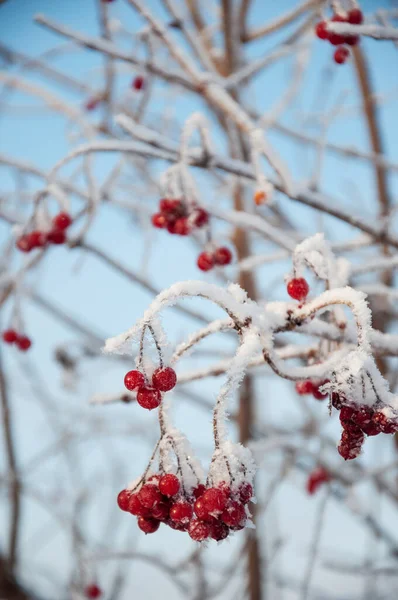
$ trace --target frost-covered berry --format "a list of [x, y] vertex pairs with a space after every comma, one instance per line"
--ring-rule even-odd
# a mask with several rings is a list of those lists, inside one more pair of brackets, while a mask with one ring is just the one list
[[349, 49], [344, 46], [340, 46], [335, 50], [334, 55], [334, 61], [338, 64], [344, 64], [348, 58], [350, 54], [350, 53]]
[[356, 8], [349, 10], [347, 17], [347, 21], [351, 24], [362, 24], [363, 20], [363, 14], [361, 10], [357, 8]]
[[253, 488], [251, 484], [247, 482], [245, 482], [240, 485], [238, 490], [239, 494], [239, 498], [242, 503], [245, 504], [249, 503], [249, 502], [253, 496]]
[[326, 21], [322, 21], [316, 24], [315, 31], [316, 35], [319, 39], [326, 40], [329, 38], [329, 33], [327, 29], [327, 23]]
[[341, 424], [344, 426], [344, 422], [346, 421], [350, 421], [355, 411], [354, 409], [348, 406], [343, 406], [340, 411], [340, 416], [339, 414]]
[[179, 480], [176, 475], [172, 474], [165, 474], [160, 478], [159, 485], [159, 489], [162, 494], [166, 496], [171, 497], [175, 495], [179, 492], [180, 488], [180, 484]]
[[146, 534], [150, 534], [154, 533], [159, 529], [160, 523], [160, 522], [154, 519], [153, 518], [140, 516], [137, 521], [138, 525], [139, 528]]
[[214, 519], [215, 518], [210, 515], [210, 511], [206, 504], [205, 503], [202, 496], [197, 499], [194, 504], [194, 511], [198, 518], [205, 521], [214, 520]]
[[131, 391], [137, 390], [145, 385], [145, 380], [144, 376], [140, 371], [136, 370], [132, 370], [127, 372], [124, 378], [124, 384], [127, 389]]
[[209, 537], [210, 533], [210, 528], [209, 524], [205, 523], [205, 522], [198, 519], [191, 519], [188, 529], [189, 536], [195, 541], [200, 542], [204, 540]]
[[53, 224], [54, 228], [60, 230], [64, 230], [68, 228], [72, 223], [72, 217], [66, 212], [60, 212], [55, 216], [53, 220]]
[[195, 211], [194, 223], [196, 227], [201, 227], [207, 224], [209, 220], [209, 215], [207, 211], [205, 209], [201, 208], [196, 208]]
[[224, 490], [219, 488], [210, 488], [205, 491], [201, 498], [209, 514], [213, 515], [217, 515], [222, 513], [226, 506], [228, 500], [228, 496]]
[[230, 500], [227, 505], [221, 516], [221, 520], [229, 527], [234, 528], [241, 528], [245, 525], [247, 518], [246, 512], [244, 506], [240, 503], [236, 501]]
[[18, 334], [15, 330], [10, 328], [10, 329], [5, 330], [2, 335], [3, 341], [8, 344], [12, 344], [16, 342], [18, 338]]
[[211, 523], [210, 524], [210, 536], [213, 540], [217, 541], [221, 541], [227, 538], [229, 534], [229, 529], [227, 525], [220, 521], [215, 521]]
[[85, 594], [86, 598], [91, 599], [96, 599], [101, 597], [102, 595], [102, 591], [100, 587], [96, 584], [89, 584], [85, 589]]
[[145, 484], [137, 494], [139, 500], [144, 507], [150, 509], [156, 504], [162, 500], [162, 496], [157, 486], [152, 484]]
[[398, 432], [398, 423], [387, 417], [384, 413], [380, 411], [376, 411], [372, 416], [372, 420], [383, 433], [388, 434], [392, 434]]
[[19, 237], [16, 241], [16, 247], [21, 251], [25, 253], [30, 252], [32, 249], [31, 241], [30, 236], [27, 234]]
[[329, 382], [326, 380], [327, 381], [323, 381], [318, 384], [313, 386], [313, 388], [312, 393], [314, 398], [318, 400], [323, 400], [329, 395], [320, 391], [320, 388], [324, 385]]
[[164, 521], [168, 520], [169, 517], [170, 505], [166, 502], [163, 501], [158, 503], [153, 507], [152, 512], [152, 517], [159, 521]]
[[128, 508], [128, 512], [136, 516], [149, 516], [149, 512], [147, 508], [144, 507], [140, 501], [140, 500], [137, 493], [135, 493], [130, 495]]
[[374, 412], [372, 408], [367, 406], [361, 406], [353, 412], [351, 418], [352, 421], [361, 428], [369, 424], [372, 420]]
[[174, 388], [177, 382], [177, 377], [175, 371], [170, 367], [163, 367], [155, 370], [152, 376], [152, 383], [154, 388], [160, 391], [165, 392], [169, 391]]
[[311, 496], [317, 491], [321, 484], [330, 481], [330, 476], [324, 467], [318, 467], [312, 471], [309, 476], [307, 480], [307, 491]]
[[145, 81], [144, 77], [140, 76], [136, 76], [133, 80], [132, 82], [132, 86], [134, 90], [139, 91], [145, 88]]
[[31, 339], [27, 336], [26, 335], [22, 335], [17, 337], [16, 344], [21, 351], [27, 351], [31, 347], [32, 343]]
[[314, 388], [313, 384], [311, 380], [307, 380], [305, 381], [300, 381], [296, 382], [295, 387], [296, 391], [299, 395], [303, 395], [312, 394]]
[[232, 260], [232, 252], [226, 247], [219, 247], [214, 251], [213, 256], [214, 263], [217, 265], [224, 266], [230, 264]]
[[170, 510], [170, 516], [171, 520], [178, 523], [187, 524], [192, 517], [193, 513], [193, 509], [191, 504], [185, 501], [180, 501], [173, 504]]
[[47, 239], [49, 243], [53, 244], [58, 245], [64, 244], [66, 241], [66, 234], [64, 230], [56, 229], [52, 229], [47, 235]]
[[131, 494], [127, 489], [123, 490], [118, 494], [117, 501], [119, 508], [124, 511], [129, 512], [129, 502]]
[[29, 235], [29, 237], [31, 248], [41, 248], [46, 246], [47, 242], [47, 236], [44, 232], [37, 230], [33, 230]]
[[202, 484], [198, 484], [193, 490], [193, 496], [197, 499], [201, 497], [206, 490], [206, 486]]
[[370, 423], [360, 426], [361, 430], [368, 436], [373, 436], [378, 435], [382, 432], [379, 426], [376, 422], [371, 421]]
[[287, 293], [294, 299], [300, 301], [304, 300], [307, 296], [309, 292], [309, 286], [306, 280], [300, 277], [301, 278], [294, 278], [289, 281], [287, 285]]
[[140, 406], [148, 410], [152, 410], [156, 408], [160, 405], [162, 397], [160, 391], [154, 388], [144, 386], [139, 388], [137, 395], [137, 401]]
[[199, 269], [206, 272], [207, 271], [211, 270], [214, 266], [214, 260], [212, 254], [211, 254], [207, 252], [203, 252], [199, 254], [197, 261], [197, 265]]

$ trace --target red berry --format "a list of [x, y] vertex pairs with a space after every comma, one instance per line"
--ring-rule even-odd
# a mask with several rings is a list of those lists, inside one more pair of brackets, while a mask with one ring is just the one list
[[4, 331], [2, 335], [3, 339], [4, 342], [8, 344], [12, 344], [16, 342], [18, 338], [18, 336], [17, 332], [13, 329], [9, 329]]
[[169, 213], [173, 213], [181, 211], [182, 207], [182, 204], [180, 200], [176, 199], [172, 199], [164, 198], [166, 199], [161, 199], [159, 204], [159, 208], [161, 212]]
[[162, 501], [155, 505], [152, 510], [152, 517], [159, 521], [164, 521], [168, 520], [170, 507], [168, 503]]
[[210, 524], [210, 537], [216, 541], [220, 541], [228, 537], [229, 533], [229, 529], [225, 524], [220, 521], [214, 521], [214, 522]]
[[166, 367], [162, 368], [159, 368], [155, 370], [152, 376], [152, 383], [155, 389], [160, 391], [165, 392], [169, 391], [174, 388], [177, 382], [177, 377], [175, 371], [170, 367]]
[[194, 505], [194, 509], [195, 513], [199, 518], [200, 519], [204, 521], [213, 521], [214, 517], [213, 516], [209, 514], [209, 509], [205, 503], [202, 496], [195, 501]]
[[31, 347], [32, 343], [29, 337], [27, 336], [22, 335], [17, 337], [16, 344], [21, 351], [26, 351]]
[[350, 46], [355, 46], [359, 43], [360, 39], [359, 36], [346, 36], [344, 39], [345, 43]]
[[226, 247], [219, 247], [221, 248], [217, 248], [213, 254], [214, 264], [224, 266], [230, 264], [232, 260], [232, 252]]
[[[332, 32], [330, 32], [328, 38], [328, 39], [331, 44], [336, 46], [344, 43], [345, 39], [342, 35]], [[345, 22], [345, 18], [341, 15], [340, 15], [335, 14], [331, 20], [333, 22]]]
[[31, 248], [37, 248], [46, 246], [47, 242], [47, 236], [45, 233], [38, 230], [37, 230], [30, 232], [29, 237]]
[[343, 406], [340, 411], [340, 421], [342, 424], [346, 421], [347, 421], [351, 420], [353, 415], [354, 415], [355, 411], [353, 408], [347, 406]]
[[199, 227], [199, 228], [207, 224], [209, 220], [209, 215], [207, 211], [205, 209], [201, 208], [197, 208], [195, 211], [195, 217], [194, 222], [195, 226]]
[[351, 54], [350, 53], [349, 49], [344, 46], [340, 46], [335, 50], [334, 55], [334, 61], [338, 64], [344, 64], [349, 56]]
[[377, 422], [369, 422], [371, 423], [361, 425], [361, 430], [368, 436], [373, 436], [377, 435], [381, 433], [381, 430]]
[[180, 501], [173, 504], [170, 510], [170, 516], [171, 520], [178, 523], [187, 524], [192, 517], [193, 513], [193, 509], [191, 504], [184, 501]]
[[348, 13], [347, 21], [351, 24], [361, 24], [363, 21], [363, 14], [361, 10], [356, 8], [351, 10]]
[[371, 421], [374, 413], [373, 409], [367, 406], [360, 406], [357, 410], [353, 412], [351, 419], [353, 422], [361, 428], [364, 426], [368, 425]]
[[295, 386], [296, 392], [300, 395], [305, 395], [313, 393], [314, 388], [313, 383], [309, 380], [305, 380], [307, 381], [300, 381], [296, 382]]
[[351, 442], [351, 440], [356, 439], [362, 439], [363, 437], [363, 433], [360, 427], [357, 425], [352, 421], [343, 421], [342, 425], [344, 429], [342, 435], [345, 439], [344, 435], [346, 435], [348, 440]]
[[60, 212], [55, 216], [53, 220], [53, 224], [54, 228], [60, 230], [64, 230], [68, 228], [72, 223], [72, 219], [70, 215], [68, 213], [64, 212]]
[[96, 599], [101, 597], [102, 595], [102, 590], [95, 584], [89, 584], [85, 589], [85, 596], [90, 599]]
[[344, 399], [344, 398], [340, 396], [337, 392], [333, 392], [331, 395], [331, 398], [332, 406], [338, 410], [340, 410], [342, 407], [342, 403]]
[[195, 541], [200, 542], [204, 540], [209, 537], [210, 533], [210, 526], [206, 523], [197, 519], [191, 519], [188, 530], [189, 536]]
[[27, 234], [19, 237], [16, 241], [16, 247], [21, 251], [26, 253], [31, 251], [32, 249], [31, 241], [30, 236]]
[[247, 517], [244, 506], [240, 503], [232, 500], [228, 504], [222, 514], [221, 517], [222, 520], [227, 526], [235, 528], [241, 528], [246, 523]]
[[132, 85], [133, 89], [137, 91], [138, 91], [142, 90], [145, 86], [145, 81], [143, 77], [141, 76], [136, 76], [133, 80]]
[[156, 213], [151, 217], [151, 221], [155, 228], [165, 228], [167, 224], [167, 221], [165, 215], [161, 213]]
[[327, 29], [327, 25], [326, 21], [321, 21], [316, 25], [315, 30], [316, 36], [320, 39], [324, 40], [328, 39], [329, 35], [329, 33]]
[[304, 300], [307, 296], [309, 291], [309, 286], [307, 282], [304, 278], [293, 278], [288, 282], [287, 287], [287, 293], [294, 299], [300, 301]]
[[170, 519], [167, 521], [167, 525], [172, 529], [178, 531], [187, 531], [189, 525], [189, 521], [188, 521], [185, 523], [179, 523]]
[[137, 494], [139, 500], [144, 507], [150, 509], [154, 507], [157, 503], [162, 501], [162, 496], [157, 486], [152, 484], [145, 484]]
[[129, 501], [128, 512], [136, 516], [143, 516], [145, 517], [150, 516], [150, 511], [142, 505], [139, 498], [137, 493], [135, 493], [130, 495]]
[[322, 483], [329, 481], [330, 477], [328, 472], [322, 467], [318, 467], [312, 471], [309, 476], [307, 482], [307, 490], [310, 495], [314, 494]]
[[180, 488], [180, 484], [179, 480], [176, 475], [172, 474], [167, 474], [162, 476], [159, 482], [159, 489], [162, 494], [166, 496], [171, 497], [175, 495], [179, 492]]
[[214, 266], [214, 261], [213, 257], [210, 253], [206, 252], [202, 252], [198, 257], [197, 262], [197, 266], [198, 266], [200, 270], [205, 271], [205, 272], [211, 270]]
[[162, 397], [160, 392], [156, 389], [149, 387], [143, 387], [145, 386], [139, 388], [137, 395], [137, 401], [140, 406], [146, 409], [151, 410], [155, 409], [160, 405]]
[[177, 234], [178, 235], [185, 236], [189, 234], [190, 232], [190, 228], [189, 223], [187, 217], [181, 217], [176, 220], [176, 221], [173, 228], [173, 233]]
[[329, 382], [327, 381], [323, 381], [318, 384], [313, 386], [313, 388], [312, 393], [315, 399], [319, 400], [323, 400], [329, 395], [326, 393], [322, 393], [319, 388]]
[[124, 511], [129, 512], [129, 504], [131, 493], [127, 490], [123, 490], [118, 494], [117, 501], [118, 505], [120, 509]]
[[144, 375], [140, 371], [136, 370], [132, 370], [127, 372], [124, 378], [124, 384], [127, 389], [131, 391], [137, 390], [139, 388], [144, 386], [145, 380]]
[[200, 498], [206, 490], [206, 489], [205, 485], [201, 484], [198, 484], [196, 488], [193, 489], [193, 494], [196, 499]]
[[159, 487], [160, 475], [156, 474], [152, 475], [151, 475], [146, 482], [147, 483], [151, 483]]
[[93, 98], [88, 99], [85, 105], [85, 109], [88, 111], [92, 111], [96, 109], [99, 105], [101, 102], [101, 100], [102, 99], [93, 97]]
[[375, 423], [382, 432], [386, 434], [392, 434], [398, 432], [398, 423], [396, 423], [390, 419], [382, 412], [376, 411], [372, 418], [373, 423]]
[[240, 485], [238, 492], [239, 492], [239, 498], [242, 503], [245, 504], [249, 503], [249, 502], [253, 496], [253, 488], [251, 484], [247, 482], [245, 482]]
[[64, 230], [54, 229], [52, 229], [47, 235], [47, 239], [50, 243], [58, 245], [64, 244], [66, 241], [66, 234]]
[[228, 500], [228, 496], [226, 492], [219, 488], [210, 488], [206, 490], [200, 499], [204, 504], [207, 510], [210, 515], [215, 516], [221, 514], [225, 508]]
[[146, 534], [150, 534], [154, 533], [159, 529], [160, 523], [160, 522], [154, 519], [153, 518], [140, 516], [137, 521], [138, 525], [139, 528]]

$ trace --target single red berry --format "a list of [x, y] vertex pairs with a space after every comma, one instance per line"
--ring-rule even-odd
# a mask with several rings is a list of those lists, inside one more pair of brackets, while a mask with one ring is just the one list
[[202, 496], [195, 501], [194, 506], [194, 511], [198, 518], [204, 521], [213, 521], [214, 517], [210, 514], [209, 509], [205, 503]]
[[163, 501], [158, 503], [153, 507], [152, 512], [152, 517], [157, 520], [160, 521], [166, 521], [169, 519], [169, 515], [170, 507], [169, 503]]
[[359, 36], [345, 36], [344, 40], [346, 45], [353, 46], [357, 46], [360, 41], [360, 40]]
[[124, 511], [129, 512], [129, 503], [131, 494], [127, 489], [123, 490], [118, 494], [117, 501], [119, 508]]
[[66, 241], [66, 234], [64, 230], [54, 229], [52, 229], [47, 235], [47, 241], [51, 243], [52, 244], [60, 245], [65, 243]]
[[372, 421], [367, 424], [364, 424], [360, 426], [361, 430], [368, 436], [373, 436], [378, 435], [382, 432], [377, 422]]
[[128, 508], [128, 512], [136, 516], [141, 516], [146, 517], [150, 516], [150, 510], [143, 506], [138, 496], [138, 492], [130, 495]]
[[213, 254], [214, 263], [217, 265], [224, 266], [230, 264], [232, 260], [232, 252], [226, 247], [218, 247]]
[[165, 392], [169, 391], [174, 388], [177, 382], [177, 377], [175, 371], [170, 367], [163, 367], [155, 370], [152, 376], [152, 383], [154, 388], [160, 391]]
[[227, 525], [220, 521], [215, 521], [210, 524], [210, 536], [213, 540], [220, 541], [221, 541], [228, 537], [229, 533], [229, 529]]
[[156, 213], [151, 217], [151, 221], [154, 227], [161, 229], [166, 227], [167, 225], [167, 221], [165, 215], [162, 213]]
[[353, 415], [354, 415], [355, 411], [354, 409], [348, 406], [343, 406], [340, 411], [340, 421], [343, 425], [344, 421], [348, 421], [351, 420]]
[[347, 444], [340, 443], [337, 448], [340, 455], [346, 460], [352, 460], [356, 458], [360, 453], [361, 449], [361, 443], [356, 446], [351, 446]]
[[140, 516], [137, 521], [138, 525], [139, 528], [146, 534], [150, 534], [154, 533], [159, 529], [160, 523], [160, 522], [152, 518]]
[[85, 596], [90, 599], [96, 599], [101, 597], [102, 595], [102, 591], [97, 584], [89, 584], [85, 589]]
[[342, 435], [346, 435], [348, 440], [350, 441], [353, 439], [362, 439], [363, 437], [363, 433], [361, 428], [352, 421], [348, 420], [347, 420], [342, 423], [343, 428], [343, 432]]
[[324, 467], [318, 467], [312, 471], [309, 476], [307, 480], [307, 490], [310, 495], [312, 495], [317, 491], [321, 484], [327, 482], [330, 478], [329, 474]]
[[334, 55], [334, 61], [338, 64], [344, 64], [349, 56], [351, 54], [350, 53], [349, 49], [344, 46], [340, 46], [335, 50]]
[[209, 220], [209, 215], [207, 211], [205, 209], [201, 208], [197, 208], [195, 211], [195, 215], [194, 222], [195, 226], [199, 228], [207, 224]]
[[313, 393], [314, 386], [311, 380], [308, 380], [304, 381], [300, 381], [296, 382], [295, 386], [296, 392], [300, 395], [305, 395]]
[[150, 509], [154, 507], [157, 503], [162, 501], [162, 496], [157, 486], [152, 484], [145, 484], [137, 494], [139, 500], [144, 507]]
[[374, 413], [373, 409], [367, 406], [360, 406], [352, 415], [351, 420], [357, 425], [361, 428], [364, 426], [368, 425], [371, 421]]
[[380, 411], [376, 411], [372, 418], [373, 423], [375, 423], [382, 432], [386, 434], [392, 434], [398, 432], [398, 423], [394, 422], [393, 420], [388, 418], [384, 413]]
[[68, 213], [64, 212], [60, 212], [55, 216], [53, 220], [53, 224], [54, 228], [60, 230], [64, 230], [68, 228], [72, 223], [72, 219], [70, 215]]
[[287, 293], [294, 299], [300, 301], [304, 300], [307, 296], [309, 291], [309, 286], [306, 280], [300, 277], [301, 278], [294, 278], [289, 281], [287, 285]]
[[176, 221], [174, 225], [174, 233], [178, 235], [185, 236], [189, 234], [190, 232], [190, 226], [187, 217], [181, 217], [176, 220]]
[[132, 370], [127, 372], [124, 378], [124, 384], [127, 389], [131, 391], [137, 390], [139, 388], [144, 386], [145, 380], [144, 375], [140, 371], [136, 370]]
[[210, 488], [205, 491], [200, 500], [202, 500], [207, 510], [210, 515], [215, 516], [221, 514], [225, 508], [228, 500], [228, 496], [226, 492], [222, 489], [218, 488]]
[[162, 494], [166, 496], [171, 497], [175, 495], [179, 492], [180, 488], [180, 484], [179, 480], [176, 475], [172, 474], [166, 474], [161, 477], [159, 484], [159, 489]]
[[21, 251], [26, 253], [31, 251], [32, 249], [31, 241], [30, 236], [31, 235], [27, 234], [19, 237], [16, 241], [16, 247]]
[[244, 504], [248, 504], [253, 496], [253, 488], [251, 484], [247, 482], [245, 482], [240, 485], [238, 492], [239, 492], [239, 497], [240, 501]]
[[101, 99], [99, 98], [94, 97], [88, 99], [85, 105], [85, 109], [88, 111], [92, 111], [96, 109], [99, 105], [101, 103]]
[[8, 329], [3, 332], [2, 337], [4, 342], [8, 344], [12, 344], [16, 342], [18, 338], [18, 336], [17, 332], [13, 329]]
[[329, 383], [329, 381], [323, 381], [318, 384], [313, 386], [313, 388], [312, 393], [315, 399], [320, 400], [324, 400], [328, 395], [327, 393], [323, 393], [320, 391], [320, 387], [321, 387], [327, 383]]
[[328, 39], [329, 35], [329, 31], [327, 29], [327, 25], [326, 21], [322, 21], [316, 24], [315, 30], [316, 36], [320, 39], [324, 40]]
[[363, 20], [363, 14], [361, 10], [357, 8], [354, 8], [348, 12], [347, 21], [351, 24], [358, 24], [356, 25], [362, 24]]
[[245, 525], [247, 518], [244, 506], [240, 503], [232, 500], [228, 504], [223, 512], [221, 516], [221, 520], [228, 526], [234, 528], [240, 528]]
[[17, 337], [16, 344], [21, 351], [28, 351], [32, 344], [32, 342], [28, 336], [23, 335]]
[[189, 536], [195, 541], [200, 542], [204, 540], [209, 537], [210, 533], [210, 525], [198, 519], [191, 519], [188, 530]]
[[149, 387], [144, 386], [139, 388], [137, 395], [137, 401], [140, 406], [146, 409], [151, 410], [157, 408], [160, 404], [162, 399], [161, 394], [159, 390]]
[[205, 272], [211, 270], [214, 266], [214, 260], [212, 254], [211, 254], [207, 252], [203, 252], [199, 254], [197, 261], [197, 266], [198, 266], [200, 270], [205, 271]]
[[185, 522], [187, 523], [182, 523], [174, 521], [171, 519], [170, 519], [165, 523], [172, 529], [178, 531], [187, 531], [189, 525], [189, 521]]
[[45, 233], [38, 230], [33, 230], [29, 235], [29, 239], [31, 247], [32, 248], [37, 248], [46, 246], [47, 242], [47, 236]]
[[136, 76], [133, 80], [132, 82], [132, 86], [134, 90], [139, 91], [145, 88], [145, 82], [144, 77], [140, 76]]
[[173, 504], [170, 510], [170, 519], [178, 523], [187, 524], [192, 517], [193, 513], [193, 509], [191, 504], [185, 501], [180, 501]]
[[193, 496], [197, 499], [201, 497], [206, 490], [206, 486], [202, 484], [198, 484], [193, 490]]
[[177, 219], [174, 220], [169, 220], [166, 227], [168, 232], [173, 235], [177, 235], [176, 226]]

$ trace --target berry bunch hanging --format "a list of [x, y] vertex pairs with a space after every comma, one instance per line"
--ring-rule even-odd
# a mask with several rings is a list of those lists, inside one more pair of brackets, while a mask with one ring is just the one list
[[162, 398], [162, 392], [167, 392], [173, 389], [177, 382], [177, 377], [175, 371], [170, 367], [161, 366], [155, 370], [149, 383], [144, 373], [138, 370], [132, 370], [126, 373], [124, 380], [124, 385], [128, 390], [137, 392], [137, 401], [139, 405], [146, 409], [151, 410], [155, 409], [160, 405]]
[[36, 229], [22, 235], [16, 240], [16, 247], [22, 252], [27, 253], [36, 248], [44, 248], [49, 245], [61, 245], [67, 242], [66, 230], [69, 228], [72, 223], [72, 218], [67, 212], [60, 212], [52, 219], [52, 228], [48, 231], [43, 231]]
[[184, 202], [178, 199], [173, 199], [165, 198], [160, 200], [159, 205], [159, 211], [152, 216], [152, 223], [154, 227], [161, 229], [165, 229], [171, 234], [186, 236], [190, 234], [193, 230], [202, 228], [209, 222], [209, 216], [206, 210], [195, 205], [189, 206]]
[[222, 246], [215, 249], [214, 251], [210, 252], [205, 251], [199, 254], [197, 261], [197, 265], [199, 269], [206, 272], [212, 269], [216, 266], [226, 266], [232, 262], [232, 253], [230, 249], [226, 246]]
[[23, 334], [18, 333], [15, 329], [9, 328], [3, 332], [2, 336], [3, 340], [6, 344], [13, 345], [15, 344], [18, 348], [20, 350], [24, 352], [28, 351], [32, 344], [31, 339], [27, 336]]
[[334, 61], [338, 64], [344, 64], [350, 55], [349, 46], [356, 46], [359, 42], [359, 36], [351, 35], [341, 35], [328, 30], [328, 22], [342, 23], [346, 23], [358, 25], [363, 22], [363, 16], [362, 12], [357, 6], [346, 12], [335, 12], [330, 19], [318, 22], [315, 28], [315, 32], [318, 38], [322, 40], [329, 41], [332, 45], [337, 47], [334, 53]]

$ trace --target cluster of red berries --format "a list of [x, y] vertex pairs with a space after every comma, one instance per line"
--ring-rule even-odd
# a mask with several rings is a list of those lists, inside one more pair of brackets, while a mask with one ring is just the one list
[[327, 392], [326, 394], [321, 392], [320, 389], [322, 386], [329, 382], [328, 380], [320, 381], [322, 382], [316, 381], [316, 382], [309, 380], [302, 381], [296, 382], [295, 387], [296, 391], [299, 395], [303, 395], [312, 394], [316, 400], [323, 400], [328, 396]]
[[60, 212], [53, 218], [51, 231], [45, 232], [38, 230], [34, 230], [29, 233], [21, 235], [17, 240], [16, 243], [17, 248], [23, 252], [27, 253], [36, 248], [43, 248], [50, 244], [54, 244], [58, 245], [63, 244], [67, 241], [66, 234], [66, 230], [72, 223], [72, 218], [67, 212]]
[[189, 235], [193, 229], [203, 227], [208, 223], [209, 217], [208, 212], [204, 209], [196, 206], [190, 209], [181, 200], [164, 198], [159, 201], [159, 211], [152, 216], [152, 223], [154, 227], [161, 229], [167, 229], [168, 233], [184, 236]]
[[161, 392], [166, 392], [172, 390], [175, 386], [177, 382], [177, 377], [175, 371], [170, 367], [160, 367], [154, 371], [152, 378], [152, 385], [148, 383], [144, 374], [138, 370], [132, 370], [126, 373], [124, 380], [124, 385], [128, 390], [137, 392], [137, 401], [139, 405], [146, 409], [151, 410], [156, 408], [160, 405], [162, 398]]
[[3, 341], [8, 344], [14, 344], [22, 351], [27, 351], [31, 347], [32, 343], [31, 339], [25, 335], [21, 335], [14, 329], [11, 328], [4, 331], [2, 335]]
[[101, 597], [102, 595], [102, 591], [100, 587], [96, 584], [89, 584], [85, 589], [85, 596], [89, 599], [96, 599]]
[[212, 252], [203, 252], [199, 254], [197, 261], [197, 265], [199, 269], [205, 272], [211, 270], [215, 266], [225, 266], [231, 263], [232, 259], [232, 253], [229, 248], [224, 246], [217, 248]]
[[[333, 45], [337, 47], [334, 54], [334, 61], [338, 64], [344, 64], [349, 56], [350, 52], [348, 46], [356, 46], [359, 42], [359, 36], [337, 34], [328, 30], [328, 21], [325, 20], [318, 23], [315, 28], [315, 32], [318, 38], [328, 41]], [[339, 22], [360, 25], [363, 21], [363, 16], [362, 11], [358, 8], [353, 8], [344, 15], [340, 14], [336, 14], [331, 18], [331, 22]]]
[[200, 484], [188, 495], [182, 491], [180, 481], [176, 475], [171, 474], [151, 476], [138, 492], [124, 490], [119, 493], [117, 501], [120, 509], [136, 516], [139, 528], [147, 534], [156, 532], [162, 522], [177, 531], [187, 531], [190, 537], [195, 541], [200, 542], [210, 538], [217, 541], [225, 539], [231, 531], [236, 531], [244, 528], [247, 520], [247, 512], [245, 507], [250, 501], [253, 495], [252, 485], [247, 482], [242, 483], [234, 493], [225, 482], [215, 487], [210, 487]]
[[324, 467], [320, 466], [312, 471], [309, 475], [307, 481], [307, 486], [306, 484], [308, 494], [312, 495], [315, 494], [319, 487], [324, 483], [330, 481], [330, 475]]
[[287, 282], [287, 292], [292, 298], [301, 302], [301, 301], [305, 300], [309, 292], [309, 286], [307, 282], [304, 278], [300, 277], [301, 278], [294, 278]]
[[343, 403], [342, 399], [335, 391], [332, 395], [332, 404], [336, 409], [340, 410], [340, 421], [343, 429], [340, 442], [338, 446], [338, 453], [346, 460], [350, 460], [356, 458], [360, 453], [365, 436], [374, 436], [381, 433], [392, 434], [398, 432], [398, 421], [389, 418], [379, 409], [370, 407], [365, 405], [355, 406], [349, 406]]

